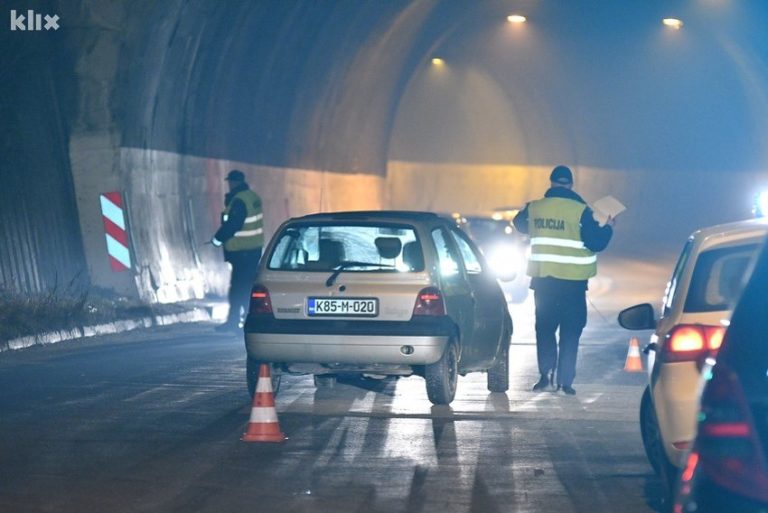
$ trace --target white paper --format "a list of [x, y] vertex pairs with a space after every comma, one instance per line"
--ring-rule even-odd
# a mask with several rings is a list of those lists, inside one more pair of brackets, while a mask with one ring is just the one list
[[626, 210], [625, 206], [615, 198], [609, 195], [602, 198], [594, 202], [592, 206], [595, 215], [595, 219], [602, 225], [606, 223], [609, 217], [616, 218], [621, 213]]

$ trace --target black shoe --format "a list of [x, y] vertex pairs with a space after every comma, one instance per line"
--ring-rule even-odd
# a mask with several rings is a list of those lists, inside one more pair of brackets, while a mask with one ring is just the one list
[[549, 387], [551, 382], [549, 378], [546, 374], [542, 374], [538, 382], [536, 382], [532, 388], [533, 391], [540, 391], [544, 390]]
[[558, 390], [562, 390], [565, 394], [570, 395], [574, 395], [576, 394], [576, 390], [571, 386], [567, 385], [561, 385], [563, 386], [558, 385]]

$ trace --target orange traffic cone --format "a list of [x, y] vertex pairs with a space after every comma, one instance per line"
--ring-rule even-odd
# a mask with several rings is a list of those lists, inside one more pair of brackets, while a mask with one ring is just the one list
[[260, 367], [259, 376], [253, 402], [248, 426], [246, 431], [241, 438], [242, 441], [251, 442], [282, 442], [287, 439], [280, 430], [275, 405], [271, 378], [270, 365], [262, 363]]
[[624, 371], [631, 372], [643, 372], [643, 366], [640, 352], [638, 339], [636, 337], [632, 337], [629, 344], [628, 354], [625, 362]]

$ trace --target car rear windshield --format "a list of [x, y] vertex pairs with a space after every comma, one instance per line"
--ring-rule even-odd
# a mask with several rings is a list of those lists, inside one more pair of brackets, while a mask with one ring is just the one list
[[418, 272], [424, 270], [424, 259], [420, 243], [412, 226], [389, 224], [336, 224], [298, 224], [287, 226], [277, 237], [277, 241], [269, 258], [268, 268], [272, 270], [329, 272], [342, 267], [347, 272]]
[[704, 312], [728, 310], [732, 309], [739, 297], [752, 262], [756, 255], [759, 248], [759, 244], [744, 244], [709, 250], [701, 253], [696, 263], [684, 308], [684, 312]]

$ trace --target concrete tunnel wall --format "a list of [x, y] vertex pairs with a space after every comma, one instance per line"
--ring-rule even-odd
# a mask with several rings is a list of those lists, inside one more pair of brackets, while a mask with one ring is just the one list
[[81, 235], [68, 154], [69, 126], [63, 120], [71, 117], [78, 94], [72, 80], [61, 79], [71, 75], [72, 56], [66, 49], [64, 34], [28, 34], [32, 37], [19, 38], [4, 29], [0, 34], [1, 59], [0, 66], [0, 295], [4, 297], [6, 293], [56, 293], [71, 295], [80, 294], [90, 286]]
[[[89, 33], [88, 45], [82, 46], [77, 66], [82, 102], [78, 127], [71, 139], [70, 150], [89, 266], [95, 282], [150, 301], [170, 302], [226, 291], [228, 272], [218, 249], [203, 245], [217, 228], [225, 190], [223, 178], [231, 167], [241, 168], [264, 201], [267, 237], [287, 217], [323, 210], [379, 208], [385, 205], [386, 145], [400, 91], [423, 51], [418, 50], [424, 18], [437, 5], [434, 1], [369, 3], [171, 1], [106, 4], [85, 0], [69, 15], [82, 18], [75, 32]], [[98, 202], [98, 192], [122, 190], [127, 206], [135, 270], [131, 273], [113, 273], [107, 265]]]
[[[78, 92], [72, 109], [59, 115], [69, 137], [69, 154], [84, 250], [92, 283], [151, 301], [173, 301], [226, 291], [227, 270], [217, 249], [201, 245], [217, 227], [223, 195], [223, 177], [232, 166], [244, 169], [252, 186], [264, 197], [268, 236], [285, 217], [323, 210], [390, 207], [479, 212], [495, 206], [521, 203], [542, 193], [550, 166], [563, 161], [577, 168], [577, 185], [588, 200], [606, 193], [633, 195], [640, 208], [643, 196], [671, 186], [668, 197], [687, 188], [686, 180], [657, 161], [640, 159], [638, 145], [601, 141], [602, 116], [585, 117], [586, 107], [578, 101], [547, 101], [563, 93], [551, 79], [558, 63], [544, 58], [532, 75], [521, 47], [506, 66], [520, 77], [510, 83], [488, 71], [481, 47], [450, 39], [467, 26], [485, 32], [489, 20], [501, 20], [516, 5], [574, 15], [562, 6], [490, 0], [482, 2], [440, 2], [433, 0], [383, 2], [247, 1], [213, 2], [201, 0], [137, 1], [64, 0], [17, 6], [60, 13], [64, 42], [62, 49], [72, 63], [70, 74], [56, 77]], [[122, 191], [126, 200], [135, 270], [130, 273], [113, 273], [108, 266], [97, 194], [115, 190]], [[476, 59], [475, 70], [442, 92], [429, 89], [424, 82], [432, 55], [443, 48], [451, 59]], [[739, 97], [752, 96], [748, 103], [764, 113], [764, 75], [747, 63], [735, 88]], [[739, 151], [740, 159], [729, 168], [749, 180], [758, 180], [765, 155]], [[706, 191], [722, 185], [716, 169], [709, 165], [697, 181], [699, 205], [712, 202]], [[641, 207], [626, 223], [628, 231], [648, 225]], [[733, 204], [743, 201], [743, 188], [726, 191]], [[732, 62], [745, 62], [738, 45], [731, 45]], [[767, 131], [761, 123], [746, 130], [756, 138]], [[598, 74], [580, 79], [598, 84], [604, 79]], [[606, 107], [620, 105], [619, 97], [610, 97]], [[683, 222], [675, 229], [684, 235], [687, 225]], [[712, 208], [703, 217], [718, 219]], [[686, 218], [682, 205], [675, 215]]]

